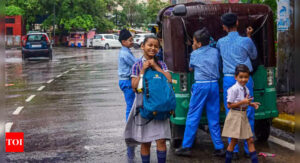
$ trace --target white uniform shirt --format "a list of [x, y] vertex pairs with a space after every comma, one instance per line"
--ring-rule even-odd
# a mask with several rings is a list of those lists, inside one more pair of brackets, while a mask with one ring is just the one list
[[[241, 86], [237, 81], [234, 85], [227, 90], [227, 102], [234, 103], [236, 103], [243, 100], [245, 97], [244, 89], [243, 86]], [[249, 95], [249, 89], [245, 86], [244, 86], [246, 90], [246, 94]], [[244, 104], [239, 107], [245, 107], [249, 106], [246, 104]]]

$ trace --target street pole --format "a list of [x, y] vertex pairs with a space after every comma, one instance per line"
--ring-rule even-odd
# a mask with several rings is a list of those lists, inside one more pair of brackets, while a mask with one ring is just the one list
[[53, 13], [54, 11], [53, 25], [53, 46], [55, 43], [55, 5], [56, 1], [54, 1], [53, 11], [54, 9]]
[[6, 113], [5, 104], [5, 88], [4, 88], [6, 80], [5, 79], [5, 13], [4, 9], [5, 5], [3, 4], [6, 3], [1, 1], [3, 0], [0, 0], [0, 162], [6, 162], [5, 157], [5, 116], [7, 112]]
[[276, 4], [278, 4], [277, 13], [278, 11], [277, 18], [277, 36], [278, 40], [277, 51], [277, 93], [280, 95], [288, 95], [286, 96], [294, 95], [295, 87], [294, 79], [295, 73], [294, 69], [295, 59], [295, 20], [293, 19], [295, 16], [294, 0], [281, 0]]

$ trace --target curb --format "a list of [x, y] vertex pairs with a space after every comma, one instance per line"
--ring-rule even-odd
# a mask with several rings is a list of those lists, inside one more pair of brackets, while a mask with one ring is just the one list
[[6, 47], [5, 50], [22, 50], [22, 48], [20, 47]]
[[276, 128], [290, 132], [295, 133], [295, 116], [293, 115], [282, 113], [283, 114], [279, 114], [279, 116], [273, 119], [272, 122], [272, 126]]

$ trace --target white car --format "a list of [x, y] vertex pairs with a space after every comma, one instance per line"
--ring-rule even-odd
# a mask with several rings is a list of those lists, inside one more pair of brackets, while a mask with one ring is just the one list
[[93, 41], [92, 42], [92, 46], [95, 48], [103, 48], [107, 49], [112, 48], [121, 48], [122, 46], [118, 39], [118, 36], [114, 34], [96, 34], [94, 37]]
[[133, 40], [134, 38], [134, 46], [135, 48], [139, 48], [144, 40], [145, 38], [146, 37], [151, 36], [155, 36], [155, 34], [151, 33], [142, 33], [138, 34], [135, 34]]

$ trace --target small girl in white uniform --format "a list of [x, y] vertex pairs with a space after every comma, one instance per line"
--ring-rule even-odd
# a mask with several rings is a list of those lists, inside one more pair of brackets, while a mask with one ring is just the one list
[[239, 139], [246, 139], [248, 144], [248, 148], [250, 153], [250, 156], [252, 163], [257, 163], [258, 161], [257, 155], [255, 149], [252, 131], [248, 120], [246, 111], [248, 104], [258, 110], [260, 103], [256, 102], [252, 102], [253, 98], [249, 96], [249, 89], [245, 86], [249, 79], [249, 75], [250, 71], [246, 65], [241, 64], [236, 67], [235, 72], [235, 78], [237, 82], [232, 87], [228, 89], [227, 104], [230, 110], [226, 118], [222, 134], [222, 136], [231, 138], [231, 141], [227, 149], [226, 156], [226, 163], [231, 163], [234, 147], [237, 143]]

